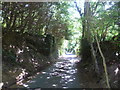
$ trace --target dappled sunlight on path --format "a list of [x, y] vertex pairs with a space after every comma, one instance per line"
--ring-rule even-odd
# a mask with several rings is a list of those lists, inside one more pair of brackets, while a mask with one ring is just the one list
[[48, 68], [44, 70], [40, 73], [34, 78], [33, 79], [28, 81], [28, 82], [24, 84], [24, 87], [31, 88], [80, 88], [80, 85], [77, 73], [76, 63], [79, 62], [78, 57], [77, 59], [76, 55], [67, 55], [59, 57], [58, 63], [57, 61], [55, 64]]

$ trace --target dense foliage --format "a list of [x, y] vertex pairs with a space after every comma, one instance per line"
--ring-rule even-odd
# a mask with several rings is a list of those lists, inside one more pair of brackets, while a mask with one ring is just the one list
[[[16, 67], [25, 69], [29, 72], [40, 69], [42, 66], [46, 66], [53, 61], [53, 57], [56, 58], [64, 53], [71, 53], [76, 54], [81, 57], [83, 62], [85, 62], [84, 65], [93, 65], [93, 68], [98, 75], [105, 70], [105, 74], [107, 83], [107, 87], [110, 87], [106, 67], [106, 63], [111, 65], [114, 63], [119, 63], [120, 53], [120, 2], [87, 2], [81, 3], [80, 1], [70, 2], [61, 1], [61, 2], [24, 2], [2, 2], [2, 9], [0, 12], [2, 14], [0, 23], [2, 24], [3, 40], [3, 65]], [[104, 70], [99, 71], [104, 67]], [[2, 68], [5, 70], [7, 68]], [[109, 63], [114, 62], [111, 64]]]

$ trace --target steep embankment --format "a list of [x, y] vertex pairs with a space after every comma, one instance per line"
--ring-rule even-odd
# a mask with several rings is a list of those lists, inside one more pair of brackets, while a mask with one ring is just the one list
[[[5, 86], [11, 86], [11, 85], [16, 83], [16, 81], [19, 81], [19, 85], [21, 80], [22, 81], [25, 78], [32, 75], [41, 70], [49, 65], [53, 62], [50, 58], [50, 53], [54, 52], [54, 50], [51, 50], [51, 48], [54, 49], [54, 47], [50, 47], [51, 45], [49, 44], [52, 44], [48, 42], [45, 36], [41, 36], [29, 34], [28, 33], [22, 34], [15, 32], [8, 32], [4, 34], [3, 35], [3, 40], [2, 44], [3, 48], [3, 54], [2, 63], [3, 67], [2, 71], [3, 71], [2, 75], [2, 79]], [[53, 52], [50, 52], [51, 51]]]
[[[120, 43], [119, 41], [103, 41], [105, 42], [100, 42], [100, 45], [106, 61], [107, 68], [109, 79], [109, 81], [111, 88], [119, 88], [120, 86], [120, 45], [119, 47]], [[80, 80], [82, 80], [84, 85], [86, 86], [82, 88], [104, 88], [108, 87], [106, 85], [106, 81], [104, 71], [103, 62], [98, 49], [96, 43], [94, 43], [94, 48], [96, 52], [96, 56], [98, 63], [99, 70], [99, 74], [100, 75], [96, 74], [93, 63], [87, 62], [83, 62], [86, 60], [81, 60], [81, 62], [76, 66], [78, 66], [78, 70], [80, 75], [78, 75], [83, 77], [80, 77]], [[92, 59], [88, 60], [89, 61], [93, 62], [90, 60]]]

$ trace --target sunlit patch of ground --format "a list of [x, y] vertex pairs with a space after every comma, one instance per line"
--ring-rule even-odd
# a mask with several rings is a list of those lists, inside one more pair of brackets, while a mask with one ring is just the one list
[[71, 54], [64, 54], [58, 57], [61, 58], [69, 58], [67, 57], [73, 58], [77, 57], [77, 55]]
[[81, 83], [79, 81], [77, 74], [76, 62], [80, 61], [78, 60], [76, 55], [68, 54], [70, 55], [65, 55], [64, 57], [62, 56], [60, 57], [61, 59], [50, 67], [44, 70], [40, 73], [34, 78], [26, 83], [25, 82], [23, 86], [29, 88], [39, 88], [37, 87], [44, 88], [80, 88]]

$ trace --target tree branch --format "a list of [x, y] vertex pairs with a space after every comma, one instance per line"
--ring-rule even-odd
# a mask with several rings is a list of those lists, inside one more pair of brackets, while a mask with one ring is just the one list
[[97, 2], [95, 7], [92, 11], [92, 15], [94, 15], [97, 8], [99, 4], [99, 2]]
[[98, 40], [96, 36], [95, 37], [97, 43], [98, 49], [102, 58], [103, 62], [104, 69], [105, 73], [106, 82], [107, 86], [107, 88], [110, 88], [109, 80], [108, 75], [107, 68], [104, 55], [103, 54]]
[[83, 13], [82, 15], [81, 10], [78, 6], [76, 1], [73, 2], [75, 3], [78, 13], [79, 11], [79, 13], [82, 18]]

